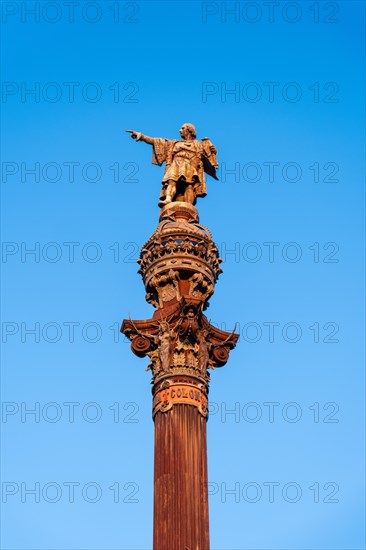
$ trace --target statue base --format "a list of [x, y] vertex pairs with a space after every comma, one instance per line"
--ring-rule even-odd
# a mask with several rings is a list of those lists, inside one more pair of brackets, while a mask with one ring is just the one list
[[190, 223], [199, 222], [199, 216], [198, 211], [195, 206], [189, 203], [182, 201], [177, 201], [166, 204], [161, 210], [159, 220], [160, 222], [168, 218], [173, 217], [175, 221], [180, 222]]

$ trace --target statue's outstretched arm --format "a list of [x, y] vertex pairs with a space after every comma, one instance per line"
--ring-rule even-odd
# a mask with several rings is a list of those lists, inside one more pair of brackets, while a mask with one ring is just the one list
[[145, 135], [140, 132], [138, 132], [131, 130], [127, 130], [125, 131], [131, 134], [131, 138], [137, 140], [135, 141], [140, 141], [140, 140], [152, 145], [154, 142], [154, 138], [150, 137]]

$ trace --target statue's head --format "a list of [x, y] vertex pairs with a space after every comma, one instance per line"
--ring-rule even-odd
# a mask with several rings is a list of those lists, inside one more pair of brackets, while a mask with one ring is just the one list
[[190, 123], [184, 123], [181, 127], [179, 131], [182, 138], [185, 139], [189, 138], [194, 139], [196, 138], [196, 129], [194, 125]]

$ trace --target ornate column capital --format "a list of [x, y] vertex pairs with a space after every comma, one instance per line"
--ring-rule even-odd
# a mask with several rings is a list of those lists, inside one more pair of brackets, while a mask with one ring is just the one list
[[146, 290], [146, 300], [156, 308], [152, 318], [144, 320], [124, 320], [120, 330], [131, 340], [131, 349], [139, 357], [149, 356], [150, 362], [146, 370], [151, 370], [154, 400], [153, 405], [153, 416], [159, 410], [163, 412], [170, 410], [175, 404], [189, 404], [197, 407], [203, 416], [207, 416], [207, 403], [208, 385], [210, 377], [209, 370], [221, 367], [228, 361], [230, 350], [236, 346], [239, 335], [220, 330], [210, 324], [203, 312], [208, 306], [208, 300], [214, 291], [214, 285], [221, 271], [218, 250], [208, 229], [199, 224], [198, 212], [193, 205], [182, 202], [172, 202], [161, 210], [159, 226], [142, 249], [139, 264]]

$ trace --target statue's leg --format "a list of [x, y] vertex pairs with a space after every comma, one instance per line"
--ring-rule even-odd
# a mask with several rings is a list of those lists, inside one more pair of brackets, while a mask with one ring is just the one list
[[163, 200], [159, 201], [158, 205], [160, 206], [164, 206], [166, 204], [170, 203], [174, 199], [176, 192], [176, 182], [173, 180], [169, 180], [168, 183], [166, 191], [166, 198]]
[[193, 189], [193, 185], [187, 185], [185, 191], [184, 197], [186, 202], [193, 204], [195, 199], [195, 194]]
[[[175, 197], [176, 193], [176, 182], [173, 180], [169, 180], [167, 192], [167, 202], [171, 202]], [[169, 196], [169, 200], [168, 198]]]

